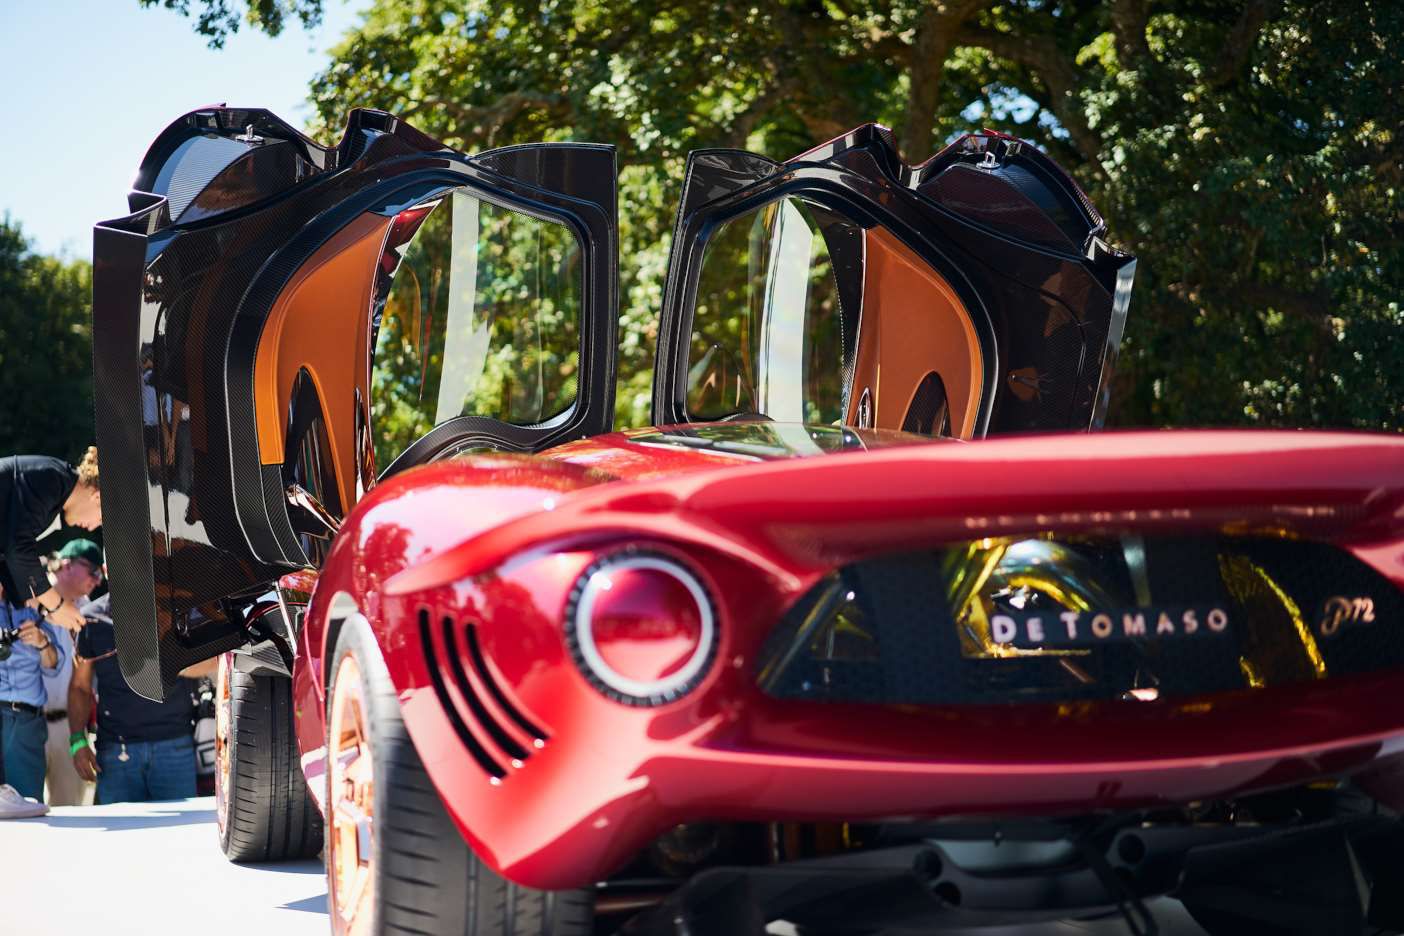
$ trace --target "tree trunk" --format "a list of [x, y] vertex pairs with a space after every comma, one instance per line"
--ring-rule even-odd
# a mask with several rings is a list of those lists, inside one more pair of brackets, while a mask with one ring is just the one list
[[900, 141], [903, 158], [913, 164], [925, 160], [932, 151], [931, 136], [941, 92], [944, 64], [962, 25], [977, 11], [988, 4], [990, 0], [945, 0], [932, 3], [922, 15], [909, 54], [910, 88], [906, 115]]

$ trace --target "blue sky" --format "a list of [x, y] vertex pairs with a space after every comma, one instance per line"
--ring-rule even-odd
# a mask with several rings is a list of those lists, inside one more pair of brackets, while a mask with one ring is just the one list
[[137, 0], [0, 0], [0, 76], [5, 118], [0, 144], [0, 212], [18, 220], [37, 251], [91, 257], [91, 229], [94, 222], [127, 213], [125, 195], [146, 147], [167, 124], [189, 110], [213, 103], [266, 107], [299, 127], [311, 116], [306, 96], [310, 78], [328, 62], [327, 50], [355, 23], [368, 0], [327, 0], [323, 25], [310, 33], [294, 25], [275, 40], [245, 28], [228, 40], [223, 50], [210, 50], [188, 20], [162, 8], [141, 8]]

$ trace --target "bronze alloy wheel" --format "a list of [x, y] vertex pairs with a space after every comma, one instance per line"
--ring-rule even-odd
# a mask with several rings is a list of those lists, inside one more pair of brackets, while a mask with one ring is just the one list
[[363, 683], [356, 659], [349, 654], [342, 658], [333, 686], [327, 757], [330, 772], [327, 810], [330, 826], [326, 847], [333, 933], [357, 934], [371, 931], [375, 895], [374, 854], [374, 803], [375, 781]]
[[230, 737], [231, 720], [230, 713], [231, 674], [233, 659], [231, 652], [220, 655], [217, 672], [215, 702], [215, 780], [216, 816], [221, 838], [225, 837], [226, 815], [231, 788]]

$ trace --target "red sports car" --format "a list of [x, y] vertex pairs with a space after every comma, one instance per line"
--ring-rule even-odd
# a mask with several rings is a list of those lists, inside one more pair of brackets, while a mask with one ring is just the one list
[[215, 107], [186, 114], [156, 138], [139, 172], [130, 215], [96, 227], [95, 364], [108, 556], [123, 670], [136, 689], [158, 698], [187, 664], [221, 653], [217, 799], [221, 845], [234, 861], [326, 854], [333, 931], [498, 934], [878, 933], [1118, 912], [1141, 934], [1156, 929], [1149, 897], [1174, 896], [1212, 933], [1361, 931], [1404, 923], [1404, 862], [1396, 808], [1404, 805], [1404, 439], [1364, 434], [1276, 432], [1099, 433], [1136, 264], [1103, 242], [1103, 222], [1073, 182], [1036, 148], [993, 132], [965, 136], [917, 167], [902, 164], [886, 129], [868, 125], [782, 163], [729, 149], [689, 157], [657, 328], [651, 428], [613, 433], [618, 327], [616, 167], [611, 147], [561, 142], [462, 155], [382, 112], [355, 110], [340, 144], [324, 149], [266, 111]]

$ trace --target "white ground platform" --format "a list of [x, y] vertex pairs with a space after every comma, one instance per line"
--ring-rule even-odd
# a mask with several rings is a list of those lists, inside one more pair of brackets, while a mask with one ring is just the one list
[[[260, 865], [235, 865], [226, 861], [218, 846], [212, 797], [181, 801], [56, 809], [44, 818], [0, 822], [0, 935], [50, 936], [324, 936], [329, 932], [324, 873], [319, 860]], [[972, 930], [969, 936], [1121, 936], [1127, 931], [1119, 919]], [[1199, 936], [1200, 932], [1177, 903], [1160, 899], [1152, 905], [1164, 936]]]
[[320, 860], [260, 865], [237, 865], [227, 862], [218, 846], [213, 797], [177, 801], [88, 807], [60, 807], [41, 819], [0, 821], [0, 933], [16, 936], [192, 936], [327, 936], [325, 873]]

